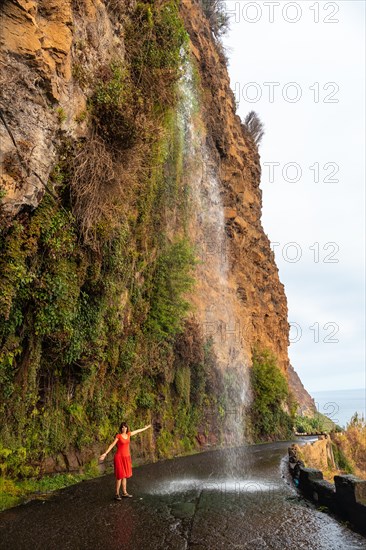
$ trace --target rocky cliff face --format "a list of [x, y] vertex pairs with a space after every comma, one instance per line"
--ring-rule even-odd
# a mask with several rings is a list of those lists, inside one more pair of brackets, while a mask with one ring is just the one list
[[290, 388], [293, 393], [295, 398], [300, 405], [298, 412], [306, 416], [312, 415], [316, 410], [316, 406], [315, 401], [309, 394], [306, 390], [298, 375], [291, 364], [289, 364], [288, 373], [288, 380]]
[[60, 142], [60, 131], [65, 131], [70, 137], [81, 138], [86, 135], [86, 126], [83, 122], [89, 90], [83, 92], [76, 77], [78, 72], [85, 72], [98, 63], [108, 62], [113, 56], [124, 57], [124, 44], [121, 24], [111, 19], [104, 3], [100, 1], [72, 2], [62, 2], [58, 0], [30, 1], [24, 0], [6, 1], [2, 5], [1, 21], [2, 79], [2, 108], [8, 124], [14, 135], [23, 162], [19, 162], [11, 137], [5, 127], [1, 125], [2, 160], [1, 183], [6, 192], [4, 208], [13, 215], [19, 212], [23, 206], [37, 207], [45, 192], [51, 169], [58, 160], [57, 152]]
[[[224, 325], [225, 339], [230, 341], [234, 349], [242, 347], [249, 358], [251, 346], [255, 343], [273, 351], [299, 403], [308, 411], [314, 411], [315, 405], [288, 360], [289, 331], [287, 303], [284, 287], [279, 278], [270, 242], [261, 225], [261, 210], [262, 206], [260, 185], [261, 171], [258, 149], [243, 127], [240, 118], [236, 115], [235, 100], [231, 90], [225, 60], [213, 40], [208, 23], [200, 8], [199, 2], [192, 0], [183, 0], [181, 9], [192, 43], [192, 51], [200, 69], [204, 90], [205, 119], [207, 131], [207, 143], [218, 172], [220, 183], [220, 196], [224, 209], [226, 240], [224, 246], [229, 261], [228, 280], [231, 307], [226, 303], [220, 303], [209, 281], [202, 295], [206, 297], [201, 305], [202, 321], [209, 327], [213, 322], [218, 326]], [[212, 243], [209, 236], [205, 242], [206, 259], [212, 252]], [[224, 254], [216, 246], [215, 253]], [[201, 278], [208, 281], [207, 274]]]
[[[268, 238], [264, 233], [261, 224], [260, 156], [253, 142], [243, 131], [240, 119], [235, 113], [235, 104], [224, 59], [215, 46], [208, 24], [199, 7], [199, 3], [192, 0], [182, 2], [182, 11], [192, 42], [194, 55], [200, 68], [204, 90], [205, 119], [207, 127], [207, 141], [213, 160], [217, 167], [221, 186], [220, 195], [224, 210], [229, 262], [229, 285], [234, 306], [234, 310], [230, 330], [236, 325], [237, 335], [249, 353], [250, 346], [257, 341], [274, 351], [279, 360], [281, 368], [286, 372], [288, 365], [287, 349], [288, 345], [287, 305], [283, 286], [279, 281], [278, 272]], [[208, 299], [207, 304], [215, 304], [215, 300]]]
[[326, 479], [333, 482], [333, 477], [330, 472], [336, 469], [335, 461], [333, 451], [331, 436], [319, 436], [318, 440], [302, 446], [295, 445], [294, 448], [298, 456], [308, 468], [314, 468], [326, 472]]
[[[193, 318], [206, 337], [212, 336], [218, 365], [222, 373], [231, 367], [241, 374], [243, 404], [250, 392], [247, 376], [253, 346], [258, 345], [273, 352], [300, 404], [312, 409], [312, 401], [294, 373], [288, 359], [289, 329], [286, 298], [270, 246], [261, 224], [260, 158], [257, 147], [237, 116], [224, 57], [211, 32], [198, 0], [182, 0], [178, 9], [189, 36], [190, 64], [183, 79], [180, 114], [184, 128], [183, 151], [174, 152], [179, 139], [174, 137], [166, 148], [184, 165], [179, 189], [190, 188], [191, 218], [188, 223], [190, 240], [196, 245], [200, 260], [195, 273], [197, 284], [188, 296], [194, 307]], [[101, 105], [108, 107], [123, 96], [129, 119], [123, 119], [127, 129], [132, 127], [135, 119], [142, 120], [141, 128], [146, 128], [154, 110], [140, 112], [145, 99], [135, 93], [136, 110], [131, 115], [128, 101], [131, 81], [140, 86], [145, 70], [131, 35], [130, 18], [139, 17], [150, 33], [163, 33], [164, 26], [172, 24], [173, 1], [160, 18], [156, 15], [156, 32], [152, 26], [152, 3], [76, 0], [64, 2], [57, 0], [6, 0], [2, 6], [2, 74], [1, 123], [2, 161], [1, 180], [5, 228], [24, 213], [37, 212], [46, 195], [62, 194], [64, 210], [70, 206], [64, 190], [69, 168], [59, 178], [62, 162], [78, 143], [85, 149], [91, 137], [90, 112], [98, 114]], [[139, 173], [136, 158], [156, 154], [152, 139], [146, 133], [128, 157], [128, 145], [122, 143], [122, 158], [111, 140], [106, 121], [114, 120], [110, 110], [99, 120], [97, 146], [96, 158], [106, 153], [99, 141], [102, 137], [110, 150], [108, 169], [114, 172], [113, 186], [124, 169], [133, 176], [136, 196], [141, 195], [137, 185], [150, 169], [141, 160]], [[132, 236], [139, 244], [133, 252], [127, 280], [136, 294], [150, 281], [145, 268], [157, 258], [156, 249], [151, 248], [142, 261], [135, 259], [149, 249], [143, 230], [137, 229]], [[120, 309], [118, 321], [124, 327], [119, 337], [130, 339], [133, 324], [146, 317], [146, 303], [134, 312], [131, 292], [120, 280], [117, 295], [107, 300], [110, 308], [116, 303]], [[87, 260], [78, 256], [74, 263], [80, 266], [77, 276], [84, 293], [71, 299], [79, 300], [88, 293], [100, 274], [100, 256]], [[99, 374], [102, 380], [109, 368], [104, 363], [119, 365], [117, 355], [134, 357], [136, 372], [140, 372], [136, 362], [139, 354], [159, 354], [145, 345], [138, 351], [103, 352]], [[174, 211], [160, 211], [170, 242], [178, 231], [176, 206]], [[145, 218], [138, 213], [139, 205], [128, 197], [124, 204], [126, 217], [131, 227]], [[30, 355], [13, 347], [25, 336], [15, 333], [4, 346], [14, 356], [21, 353], [22, 370]], [[167, 83], [172, 77], [172, 69], [160, 68], [174, 62], [154, 51], [156, 64]], [[127, 60], [136, 73], [129, 73], [109, 63], [117, 59], [121, 67], [129, 55], [128, 46], [136, 49], [133, 60]], [[178, 393], [184, 394], [184, 366], [174, 381]], [[26, 345], [35, 347], [37, 358], [44, 343], [36, 343], [27, 335]], [[83, 393], [84, 400], [95, 391], [96, 382], [93, 378], [92, 387]], [[62, 350], [67, 346], [67, 329], [62, 328]], [[85, 350], [81, 360], [82, 368], [89, 364]], [[121, 176], [123, 193], [130, 183]], [[169, 105], [169, 95], [166, 88], [162, 101]], [[72, 414], [74, 419], [81, 415], [75, 405]], [[95, 89], [95, 73], [102, 83]], [[149, 77], [153, 88], [156, 69]], [[104, 220], [97, 230], [106, 232]], [[75, 394], [74, 389], [69, 389], [69, 401]], [[145, 393], [142, 407], [148, 407]], [[155, 134], [165, 136], [161, 127]], [[110, 173], [104, 168], [100, 177]], [[175, 374], [166, 376], [172, 382]]]

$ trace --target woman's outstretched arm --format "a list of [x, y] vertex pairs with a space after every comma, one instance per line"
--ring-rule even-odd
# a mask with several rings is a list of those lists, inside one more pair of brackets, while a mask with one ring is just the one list
[[106, 452], [102, 454], [99, 458], [99, 460], [103, 461], [112, 448], [115, 446], [118, 440], [117, 436], [114, 441], [109, 447]]
[[141, 429], [135, 430], [130, 433], [131, 436], [144, 431], [151, 427], [151, 424], [148, 425]]

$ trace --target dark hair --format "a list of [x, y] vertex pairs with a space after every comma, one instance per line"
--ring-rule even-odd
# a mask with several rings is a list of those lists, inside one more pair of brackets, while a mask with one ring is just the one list
[[125, 427], [127, 428], [127, 434], [130, 430], [129, 431], [129, 427], [126, 422], [122, 422], [119, 428], [119, 433], [122, 433], [122, 428]]

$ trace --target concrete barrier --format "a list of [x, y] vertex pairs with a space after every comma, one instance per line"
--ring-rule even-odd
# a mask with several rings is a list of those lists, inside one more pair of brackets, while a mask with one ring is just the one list
[[288, 448], [289, 456], [289, 470], [294, 480], [295, 484], [305, 497], [319, 505], [324, 506], [352, 524], [362, 533], [366, 535], [366, 481], [358, 478], [352, 475], [338, 475], [334, 476], [334, 484], [324, 480], [322, 471], [312, 468], [306, 468], [301, 460], [297, 460], [295, 446]]
[[337, 508], [339, 513], [349, 521], [354, 524], [359, 528], [362, 526], [363, 531], [366, 535], [366, 480], [362, 480], [352, 475], [338, 475], [334, 477], [336, 493]]

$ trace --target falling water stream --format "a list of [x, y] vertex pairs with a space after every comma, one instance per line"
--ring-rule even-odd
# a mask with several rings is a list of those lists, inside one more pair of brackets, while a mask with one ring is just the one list
[[[234, 307], [235, 294], [230, 286], [229, 239], [226, 233], [223, 201], [221, 196], [222, 190], [219, 174], [220, 158], [207, 144], [205, 125], [201, 117], [202, 110], [192, 65], [188, 59], [184, 64], [184, 71], [180, 82], [181, 100], [179, 115], [181, 130], [184, 134], [184, 182], [190, 191], [191, 207], [191, 220], [190, 235], [196, 242], [200, 263], [195, 274], [199, 285], [192, 300], [197, 306], [196, 314], [199, 318], [205, 335], [212, 338], [218, 366], [223, 374], [225, 383], [230, 384], [229, 395], [230, 403], [224, 412], [223, 420], [224, 443], [233, 448], [244, 443], [245, 408], [250, 401], [250, 390], [248, 374], [248, 359], [245, 349], [245, 343], [240, 336], [239, 323], [235, 316]], [[227, 455], [226, 473], [232, 478], [237, 476], [235, 465], [237, 454], [233, 451]]]

